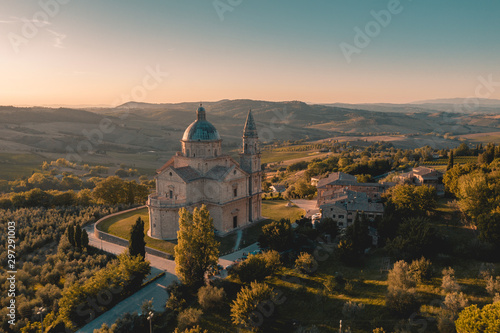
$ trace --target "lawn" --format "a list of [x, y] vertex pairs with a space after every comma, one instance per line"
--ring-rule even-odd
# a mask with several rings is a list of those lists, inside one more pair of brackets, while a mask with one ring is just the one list
[[[146, 235], [149, 228], [149, 218], [147, 208], [125, 213], [115, 216], [109, 218], [100, 224], [100, 230], [101, 230], [125, 239], [129, 239], [130, 228], [140, 216], [145, 223], [145, 240], [148, 247], [154, 248], [168, 253], [173, 254], [176, 241], [169, 241], [154, 239]], [[262, 206], [262, 215], [269, 218], [265, 220], [254, 224], [248, 227], [243, 230], [242, 245], [248, 245], [256, 242], [261, 232], [262, 226], [280, 218], [289, 218], [292, 222], [300, 218], [305, 212], [296, 206], [286, 207], [287, 201], [283, 200], [264, 200]], [[227, 253], [233, 249], [236, 241], [236, 234], [233, 233], [223, 237], [217, 237], [217, 240], [221, 243], [220, 250], [221, 253]]]
[[301, 218], [301, 216], [305, 214], [305, 211], [294, 204], [290, 207], [286, 206], [288, 202], [287, 200], [262, 200], [262, 216], [263, 216], [276, 221], [282, 218], [288, 218], [293, 222], [296, 220]]
[[0, 153], [0, 179], [5, 180], [13, 180], [18, 179], [24, 176], [29, 177], [34, 172], [39, 172], [41, 167], [42, 162], [46, 159], [38, 155], [32, 154], [22, 154], [4, 153]]
[[150, 238], [147, 234], [148, 229], [149, 231], [149, 219], [148, 210], [146, 207], [139, 210], [125, 213], [111, 217], [100, 224], [100, 230], [125, 239], [129, 239], [130, 229], [139, 216], [145, 223], [145, 240], [147, 246], [167, 253], [174, 254], [175, 241], [167, 241]]
[[295, 205], [288, 207], [285, 205], [289, 202], [285, 200], [262, 200], [262, 216], [266, 218], [266, 219], [251, 225], [243, 230], [241, 245], [240, 247], [244, 247], [257, 242], [263, 226], [272, 222], [280, 220], [282, 218], [288, 218], [292, 223], [296, 220], [301, 218], [301, 216], [305, 214], [305, 211]]

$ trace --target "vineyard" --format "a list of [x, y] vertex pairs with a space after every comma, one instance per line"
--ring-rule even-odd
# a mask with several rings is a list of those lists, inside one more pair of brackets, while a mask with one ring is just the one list
[[[457, 156], [455, 157], [454, 158], [454, 165], [461, 164], [473, 163], [477, 163], [479, 157], [475, 156]], [[438, 166], [447, 165], [448, 163], [448, 158], [442, 158], [432, 161], [426, 161], [421, 163], [421, 165], [428, 166]]]

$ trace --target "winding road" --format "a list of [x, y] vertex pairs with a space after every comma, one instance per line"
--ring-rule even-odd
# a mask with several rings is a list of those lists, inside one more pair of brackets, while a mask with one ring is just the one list
[[[151, 276], [155, 276], [164, 271], [165, 275], [119, 303], [109, 310], [91, 321], [86, 325], [77, 331], [83, 333], [92, 333], [94, 329], [99, 329], [105, 322], [109, 327], [119, 318], [126, 313], [141, 312], [141, 305], [146, 301], [153, 299], [153, 307], [155, 311], [163, 311], [168, 298], [168, 294], [165, 289], [169, 285], [178, 279], [175, 273], [175, 261], [148, 254], [146, 254], [146, 258], [151, 264]], [[90, 224], [84, 227], [88, 234], [89, 238], [89, 244], [104, 251], [118, 255], [124, 252], [126, 248], [122, 246], [96, 238], [94, 234], [94, 224]], [[234, 260], [241, 257], [245, 249], [243, 249], [235, 253], [219, 258], [219, 264], [225, 267], [233, 263]]]

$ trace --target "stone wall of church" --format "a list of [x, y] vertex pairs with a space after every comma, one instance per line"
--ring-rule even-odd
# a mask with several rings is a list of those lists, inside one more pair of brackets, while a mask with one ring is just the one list
[[181, 141], [182, 145], [182, 152], [185, 157], [202, 158], [218, 157], [218, 156], [222, 155], [221, 141], [210, 141], [206, 142], [202, 141], [193, 141], [195, 142], [187, 141]]
[[236, 217], [237, 228], [245, 226], [249, 224], [248, 217], [248, 198], [245, 197], [241, 199], [227, 204], [222, 207], [222, 223], [221, 228], [217, 228], [220, 232], [225, 233], [234, 230], [233, 225], [234, 217]]
[[150, 237], [162, 239], [176, 239], [177, 237], [179, 215], [178, 212], [178, 208], [162, 208], [150, 207], [149, 210], [150, 226], [150, 230], [148, 233]]

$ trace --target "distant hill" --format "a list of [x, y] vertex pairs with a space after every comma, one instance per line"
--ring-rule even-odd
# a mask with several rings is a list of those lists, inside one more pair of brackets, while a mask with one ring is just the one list
[[83, 110], [67, 108], [53, 108], [31, 107], [20, 108], [11, 106], [0, 106], [0, 123], [7, 124], [20, 124], [27, 121], [40, 123], [53, 122], [84, 122], [82, 123], [94, 122], [101, 119], [101, 117], [91, 112]]
[[[437, 99], [418, 101], [410, 103], [408, 104], [463, 104], [467, 102], [467, 98], [450, 98], [446, 99]], [[500, 100], [498, 99], [475, 98], [474, 98], [473, 98], [475, 102], [476, 102], [481, 106], [490, 106], [494, 105], [496, 106], [500, 106]]]
[[[305, 139], [310, 141], [341, 137], [364, 141], [362, 137], [369, 136], [375, 140], [392, 140], [396, 146], [407, 148], [428, 144], [440, 148], [459, 144], [458, 140], [443, 139], [443, 135], [465, 135], [500, 132], [500, 110], [493, 104], [482, 106], [475, 113], [457, 112], [453, 104], [426, 103], [420, 104], [309, 104], [299, 101], [274, 102], [244, 99], [203, 102], [208, 119], [220, 131], [225, 151], [236, 151], [241, 145], [242, 130], [248, 110], [252, 109], [261, 141], [268, 142], [275, 140], [293, 140]], [[156, 154], [153, 160], [140, 159], [145, 163], [157, 165], [180, 149], [180, 139], [187, 126], [195, 120], [199, 102], [170, 103], [152, 104], [132, 101], [119, 106], [110, 108], [20, 108], [9, 106], [0, 107], [0, 151], [35, 151], [45, 154], [64, 154], [69, 148], [74, 149], [89, 140], [89, 135], [93, 135], [91, 149], [106, 153], [117, 160], [123, 159], [124, 154]], [[111, 124], [111, 129], [104, 133], [99, 130], [102, 119]]]

